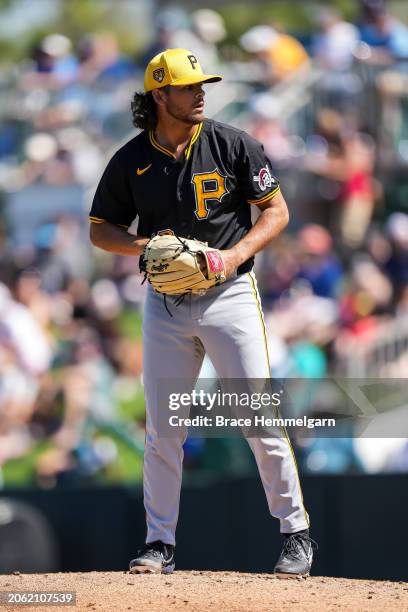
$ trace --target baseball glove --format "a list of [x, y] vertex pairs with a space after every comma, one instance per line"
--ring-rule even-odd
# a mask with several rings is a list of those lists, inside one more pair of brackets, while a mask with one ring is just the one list
[[208, 289], [225, 281], [226, 279], [224, 263], [219, 250], [211, 248], [205, 243], [168, 234], [160, 234], [153, 237], [145, 247], [141, 259], [140, 266], [154, 290], [165, 295], [181, 295], [189, 293], [204, 294]]

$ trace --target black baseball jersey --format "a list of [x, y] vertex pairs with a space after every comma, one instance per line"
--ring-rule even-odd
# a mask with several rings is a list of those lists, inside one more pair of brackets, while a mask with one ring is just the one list
[[[265, 156], [263, 145], [243, 131], [212, 120], [206, 119], [198, 125], [184, 154], [178, 159], [168, 150], [157, 142], [152, 131], [143, 131], [117, 151], [108, 164], [96, 191], [89, 219], [95, 223], [107, 222], [128, 228], [138, 216], [137, 234], [148, 237], [161, 230], [172, 229], [177, 235], [194, 238], [206, 242], [212, 247], [220, 249], [232, 248], [252, 227], [250, 205], [265, 203], [279, 191], [279, 182], [272, 173], [270, 160]], [[254, 262], [252, 257], [237, 270], [239, 274], [250, 270]]]

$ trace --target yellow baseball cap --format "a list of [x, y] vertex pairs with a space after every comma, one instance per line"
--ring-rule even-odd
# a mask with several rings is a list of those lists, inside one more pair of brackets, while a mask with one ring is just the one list
[[156, 55], [149, 63], [145, 71], [144, 86], [146, 92], [169, 85], [189, 85], [204, 82], [216, 82], [222, 80], [222, 76], [204, 74], [196, 56], [193, 52], [180, 48], [168, 49]]

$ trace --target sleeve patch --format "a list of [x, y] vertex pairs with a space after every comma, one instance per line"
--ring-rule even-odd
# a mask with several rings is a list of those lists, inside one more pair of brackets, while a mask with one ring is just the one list
[[268, 165], [264, 166], [266, 167], [262, 167], [257, 175], [253, 176], [253, 181], [258, 184], [261, 191], [263, 192], [267, 189], [272, 187], [276, 187], [278, 184], [277, 180], [273, 177], [270, 170]]

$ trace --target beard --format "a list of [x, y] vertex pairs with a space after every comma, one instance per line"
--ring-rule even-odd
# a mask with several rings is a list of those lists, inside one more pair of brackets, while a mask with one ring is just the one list
[[173, 118], [189, 126], [196, 125], [202, 122], [204, 118], [204, 109], [193, 109], [187, 112], [182, 109], [176, 105], [168, 103], [166, 106], [166, 110], [169, 115]]

